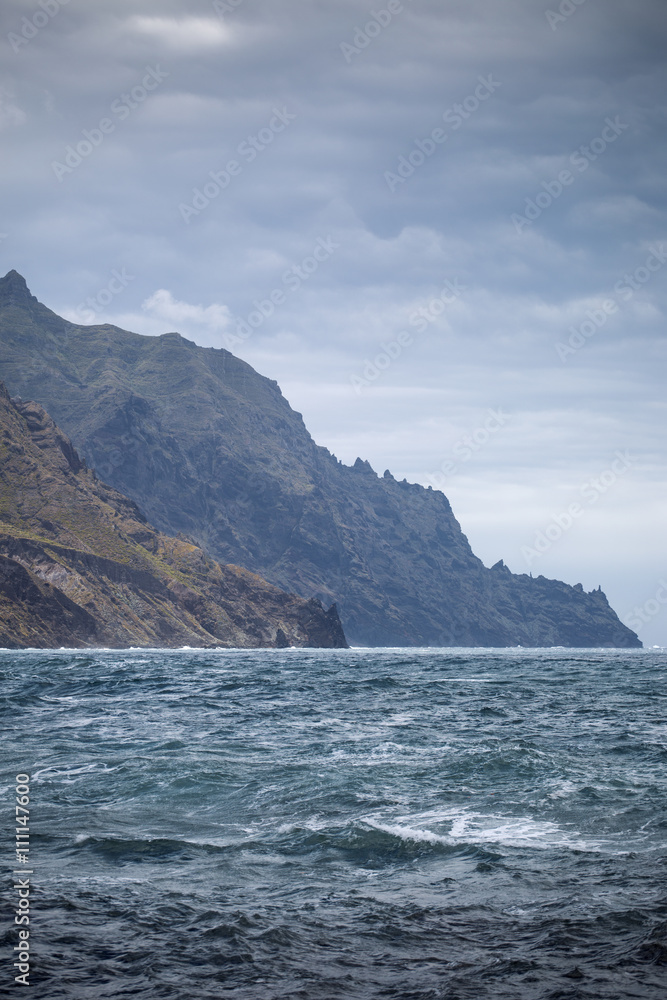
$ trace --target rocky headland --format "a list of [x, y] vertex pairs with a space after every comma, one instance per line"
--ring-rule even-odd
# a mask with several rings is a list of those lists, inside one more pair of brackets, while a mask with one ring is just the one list
[[0, 375], [14, 395], [38, 400], [66, 432], [91, 469], [136, 504], [165, 536], [185, 535], [220, 562], [237, 564], [288, 591], [337, 605], [348, 641], [362, 645], [565, 646], [640, 647], [638, 637], [621, 623], [602, 593], [539, 577], [513, 574], [501, 562], [489, 569], [474, 555], [443, 493], [395, 479], [388, 471], [379, 477], [365, 460], [346, 466], [312, 440], [299, 414], [292, 410], [276, 384], [224, 349], [202, 348], [174, 333], [148, 338], [109, 325], [78, 326], [56, 315], [31, 295], [22, 276], [13, 271], [0, 280]]

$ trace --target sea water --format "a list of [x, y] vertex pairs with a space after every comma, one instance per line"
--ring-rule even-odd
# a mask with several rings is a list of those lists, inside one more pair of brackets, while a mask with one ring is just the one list
[[[5, 863], [2, 996], [69, 1000], [130, 997], [151, 1000], [399, 998], [403, 1000], [566, 998], [662, 998], [667, 995], [667, 777], [667, 654], [663, 651], [354, 649], [350, 650], [2, 651], [3, 759], [2, 797]], [[29, 777], [29, 865], [14, 859], [15, 776]], [[19, 929], [29, 930], [29, 988], [14, 981]], [[21, 878], [30, 880], [29, 926], [15, 923]]]

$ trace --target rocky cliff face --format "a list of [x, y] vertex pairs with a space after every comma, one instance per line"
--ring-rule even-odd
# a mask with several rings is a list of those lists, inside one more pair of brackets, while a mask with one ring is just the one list
[[306, 600], [284, 592], [240, 567], [218, 565], [188, 539], [163, 536], [148, 523], [134, 503], [101, 481], [83, 463], [69, 440], [38, 404], [12, 400], [0, 384], [0, 645], [5, 647], [100, 646], [212, 646], [237, 647], [310, 646], [340, 647], [347, 645], [334, 606], [326, 613], [317, 599]]
[[380, 478], [364, 460], [349, 468], [312, 441], [300, 416], [289, 407], [277, 385], [225, 350], [203, 349], [173, 333], [147, 338], [109, 326], [79, 327], [61, 319], [31, 296], [22, 278], [12, 271], [0, 283], [0, 375], [14, 393], [40, 400], [65, 430], [91, 467], [140, 506], [158, 528], [171, 534], [184, 532], [221, 561], [240, 564], [299, 594], [337, 602], [349, 641], [370, 645], [597, 646], [640, 646], [638, 638], [617, 619], [600, 590], [590, 593], [555, 581], [512, 574], [503, 566], [487, 569], [473, 553], [443, 493], [395, 480], [388, 471]]

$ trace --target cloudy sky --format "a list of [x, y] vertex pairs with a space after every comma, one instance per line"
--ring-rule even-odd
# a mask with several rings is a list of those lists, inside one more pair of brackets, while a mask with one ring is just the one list
[[665, 314], [667, 306], [667, 13], [663, 0], [361, 0], [68, 0], [4, 0], [0, 17], [0, 126], [3, 156], [0, 246], [4, 268], [20, 270], [39, 299], [77, 323], [109, 322], [149, 335], [175, 330], [202, 345], [226, 347], [278, 382], [317, 440], [349, 464], [359, 455], [376, 469], [445, 490], [474, 549], [488, 566], [502, 557], [513, 571], [538, 573], [605, 590], [614, 608], [647, 644], [667, 644], [667, 533], [665, 529]]

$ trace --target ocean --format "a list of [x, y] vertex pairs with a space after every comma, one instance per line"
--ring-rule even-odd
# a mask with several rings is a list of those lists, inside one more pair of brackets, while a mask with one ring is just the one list
[[393, 649], [220, 651], [187, 650], [1, 651], [4, 850], [2, 996], [35, 1000], [125, 998], [152, 1000], [376, 1000], [579, 1000], [663, 999], [667, 994], [667, 652], [660, 650]]

